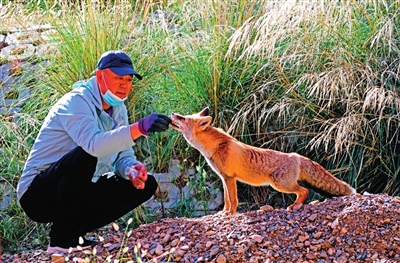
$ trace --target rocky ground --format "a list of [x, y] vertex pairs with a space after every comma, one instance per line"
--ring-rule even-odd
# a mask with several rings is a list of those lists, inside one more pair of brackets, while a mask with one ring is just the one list
[[[400, 262], [400, 197], [393, 197], [385, 195], [358, 194], [354, 196], [336, 198], [320, 203], [307, 204], [296, 211], [289, 211], [266, 206], [261, 210], [227, 216], [219, 215], [210, 215], [198, 218], [183, 218], [165, 219], [149, 224], [143, 225], [129, 232], [119, 231], [115, 225], [115, 232], [103, 240], [102, 236], [96, 236], [101, 241], [94, 249], [62, 256], [61, 260], [72, 262], [232, 262], [394, 262]], [[40, 250], [14, 255], [2, 255], [3, 263], [16, 262], [51, 262], [51, 255], [46, 255], [45, 251]]]

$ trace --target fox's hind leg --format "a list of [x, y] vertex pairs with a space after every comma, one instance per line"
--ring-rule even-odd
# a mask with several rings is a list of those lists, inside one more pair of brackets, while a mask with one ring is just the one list
[[308, 189], [305, 188], [301, 186], [296, 183], [296, 187], [295, 185], [292, 191], [294, 191], [291, 193], [295, 193], [297, 196], [297, 197], [294, 203], [290, 205], [287, 209], [289, 210], [293, 210], [297, 205], [302, 204], [304, 203], [308, 195]]
[[272, 187], [281, 192], [289, 194], [294, 194], [298, 195], [294, 203], [287, 207], [288, 210], [292, 210], [297, 206], [304, 203], [308, 195], [308, 189], [301, 186], [295, 182], [291, 182], [288, 184], [285, 183], [281, 184], [271, 184]]
[[298, 205], [304, 203], [307, 197], [308, 193], [308, 189], [301, 186], [297, 183], [299, 172], [300, 172], [297, 165], [289, 166], [281, 167], [277, 168], [271, 175], [272, 180], [271, 185], [272, 187], [281, 192], [291, 194], [296, 194], [297, 197], [294, 203], [290, 205], [287, 209], [292, 210]]

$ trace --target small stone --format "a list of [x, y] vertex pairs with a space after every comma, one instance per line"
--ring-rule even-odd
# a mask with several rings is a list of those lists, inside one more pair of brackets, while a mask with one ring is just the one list
[[331, 227], [333, 229], [335, 229], [339, 224], [339, 219], [337, 218], [332, 222]]
[[[320, 247], [318, 246], [316, 246], [310, 245], [310, 248], [314, 251], [319, 251]], [[308, 242], [310, 241], [307, 241], [304, 243]]]
[[254, 234], [256, 235], [252, 235], [251, 238], [258, 243], [261, 243], [263, 241], [264, 237], [260, 235]]
[[176, 260], [179, 260], [185, 255], [185, 251], [178, 249], [179, 250], [175, 250], [173, 254], [174, 256], [175, 261]]
[[160, 255], [163, 254], [164, 250], [163, 252], [164, 249], [162, 245], [161, 244], [157, 244], [156, 249], [155, 251], [156, 255]]
[[322, 251], [317, 255], [321, 258], [326, 258], [324, 259], [328, 258], [327, 252], [323, 251]]
[[297, 242], [296, 244], [296, 248], [297, 247], [301, 249], [304, 247], [304, 243], [302, 242]]
[[181, 247], [181, 250], [188, 251], [189, 250], [189, 246], [187, 245], [185, 245]]
[[269, 212], [267, 211], [273, 211], [274, 209], [272, 206], [268, 205], [264, 205], [265, 206], [262, 206], [258, 209], [260, 210]]
[[171, 242], [171, 246], [174, 247], [178, 245], [180, 241], [180, 239], [175, 239]]
[[226, 263], [227, 261], [226, 257], [222, 254], [218, 256], [216, 260], [217, 263]]
[[60, 254], [52, 254], [51, 258], [51, 262], [54, 263], [65, 263], [65, 261], [64, 256], [63, 256]]
[[309, 236], [300, 236], [299, 239], [300, 242], [303, 242], [309, 239]]
[[195, 249], [200, 249], [200, 250], [204, 248], [205, 248], [205, 247], [204, 243], [200, 242], [195, 245]]
[[169, 241], [171, 237], [171, 235], [170, 234], [166, 234], [163, 239], [163, 243], [165, 244], [165, 243], [169, 242]]
[[316, 258], [316, 256], [317, 255], [313, 254], [308, 253], [307, 255], [306, 253], [306, 258], [311, 260]]
[[316, 214], [311, 215], [308, 219], [311, 221], [314, 221], [317, 217], [319, 215]]
[[217, 247], [213, 247], [215, 248], [212, 248], [210, 252], [210, 256], [213, 257], [218, 254], [219, 250], [219, 248]]
[[313, 237], [317, 239], [319, 239], [322, 235], [324, 233], [320, 232], [318, 232], [314, 234]]

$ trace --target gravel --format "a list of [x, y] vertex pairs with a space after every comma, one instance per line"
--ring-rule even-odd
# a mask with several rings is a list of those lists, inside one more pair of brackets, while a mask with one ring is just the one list
[[[218, 263], [231, 262], [338, 262], [400, 262], [400, 197], [394, 197], [382, 194], [362, 194], [330, 199], [323, 202], [315, 202], [304, 205], [297, 211], [289, 211], [282, 209], [275, 209], [267, 205], [258, 210], [230, 215], [210, 215], [197, 218], [168, 218], [140, 226], [128, 232], [122, 232], [114, 224], [114, 230], [107, 238], [97, 237], [100, 241], [95, 249], [61, 256], [71, 262], [112, 262], [118, 258], [122, 262], [149, 262], [170, 262], [214, 262]], [[14, 262], [51, 262], [51, 256], [41, 249], [14, 255], [2, 255], [3, 263]]]

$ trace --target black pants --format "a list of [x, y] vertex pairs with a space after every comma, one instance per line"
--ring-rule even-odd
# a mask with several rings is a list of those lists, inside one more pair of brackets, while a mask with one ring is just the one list
[[36, 177], [20, 201], [22, 208], [31, 219], [38, 222], [53, 222], [50, 234], [50, 238], [72, 238], [83, 235], [88, 232], [114, 221], [138, 206], [152, 197], [158, 186], [154, 177], [149, 175], [143, 190], [136, 189], [129, 180], [115, 176], [108, 179], [104, 175], [97, 183], [92, 183], [91, 180], [95, 170], [97, 158], [90, 155], [84, 151], [81, 147], [77, 147]]

